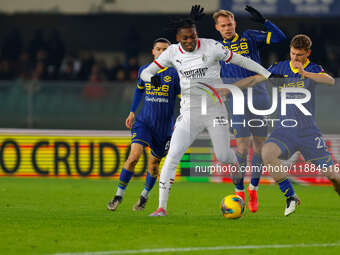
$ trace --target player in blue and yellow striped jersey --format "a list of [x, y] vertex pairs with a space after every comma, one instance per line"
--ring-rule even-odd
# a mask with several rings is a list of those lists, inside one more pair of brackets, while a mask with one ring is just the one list
[[[286, 39], [285, 35], [281, 30], [268, 20], [267, 20], [254, 8], [247, 6], [246, 9], [252, 16], [253, 20], [264, 25], [268, 31], [246, 30], [240, 35], [236, 33], [236, 23], [233, 12], [225, 10], [221, 10], [213, 14], [215, 22], [215, 27], [220, 33], [223, 39], [222, 43], [225, 47], [234, 52], [250, 58], [260, 64], [260, 48], [271, 43], [278, 43]], [[254, 119], [263, 119], [265, 116], [258, 116], [251, 113], [245, 104], [245, 115], [232, 115], [232, 126], [234, 134], [236, 138], [237, 146], [237, 151], [236, 153], [239, 165], [244, 169], [247, 164], [247, 158], [250, 147], [250, 136], [253, 135], [253, 149], [254, 153], [252, 159], [252, 164], [253, 168], [251, 182], [248, 188], [248, 193], [249, 197], [248, 206], [251, 212], [256, 212], [258, 208], [257, 192], [258, 186], [262, 171], [261, 150], [267, 135], [267, 127], [248, 127], [248, 121]], [[223, 62], [221, 65], [221, 78], [227, 83], [231, 83], [250, 76], [255, 75], [255, 73], [235, 65]], [[255, 108], [260, 110], [269, 108], [269, 96], [265, 84], [257, 84], [253, 89], [253, 103]], [[235, 193], [245, 199], [243, 178], [246, 171], [243, 171], [241, 180], [236, 186]], [[230, 95], [229, 100], [229, 107], [233, 113], [233, 99]], [[243, 90], [245, 97], [247, 97], [247, 91]], [[256, 171], [253, 169], [261, 169]]]
[[[280, 92], [284, 88], [300, 88], [300, 90], [296, 90], [285, 93], [286, 98], [301, 100], [305, 101], [306, 95], [310, 94], [311, 96], [308, 102], [303, 103], [304, 109], [296, 105], [302, 105], [302, 102], [295, 104], [286, 104], [286, 113], [278, 109], [278, 121], [275, 121], [275, 127], [263, 146], [262, 153], [264, 164], [279, 186], [286, 199], [286, 206], [284, 214], [286, 216], [294, 212], [300, 201], [296, 195], [290, 182], [287, 178], [287, 174], [279, 159], [287, 159], [297, 151], [301, 152], [307, 162], [312, 162], [311, 170], [315, 171], [319, 171], [327, 177], [332, 183], [337, 193], [340, 195], [340, 178], [339, 169], [335, 166], [321, 133], [314, 119], [315, 108], [316, 86], [319, 84], [334, 85], [335, 81], [332, 77], [325, 73], [321, 66], [309, 61], [308, 57], [310, 57], [312, 41], [308, 36], [302, 34], [294, 36], [290, 45], [290, 60], [283, 61], [274, 65], [269, 69], [272, 73], [287, 76], [280, 88]], [[240, 81], [235, 85], [242, 87], [246, 84], [253, 85], [264, 80], [262, 76], [255, 75]], [[309, 93], [301, 89], [309, 90]], [[277, 105], [281, 105], [280, 101]]]
[[[143, 210], [147, 201], [149, 193], [153, 187], [157, 179], [161, 159], [165, 156], [168, 150], [174, 124], [174, 110], [176, 99], [180, 94], [179, 76], [174, 68], [164, 68], [158, 72], [162, 82], [160, 87], [155, 87], [150, 83], [144, 82], [140, 77], [141, 73], [149, 64], [140, 67], [138, 75], [137, 86], [129, 116], [126, 120], [126, 124], [127, 128], [131, 129], [131, 152], [121, 171], [117, 192], [113, 199], [108, 203], [107, 208], [112, 211], [116, 210], [119, 204], [121, 203], [127, 186], [134, 173], [135, 167], [142, 153], [145, 146], [149, 146], [151, 151], [148, 162], [148, 170], [144, 188], [137, 203], [134, 205], [133, 210]], [[166, 50], [171, 43], [166, 38], [160, 38], [154, 41], [152, 53], [155, 59], [164, 51]], [[137, 116], [134, 125], [135, 113], [140, 103], [144, 98], [144, 103], [140, 111]]]

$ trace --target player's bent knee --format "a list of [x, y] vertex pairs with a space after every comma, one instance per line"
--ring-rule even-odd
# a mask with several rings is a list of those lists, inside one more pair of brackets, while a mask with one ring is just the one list
[[260, 154], [261, 151], [264, 145], [265, 139], [267, 138], [263, 137], [254, 137], [253, 142], [253, 148], [254, 152]]
[[130, 155], [127, 160], [126, 163], [128, 166], [134, 168], [137, 164], [139, 160], [139, 156], [137, 155]]
[[162, 160], [155, 157], [151, 156], [150, 160], [149, 161], [149, 171], [150, 175], [155, 176], [157, 176], [159, 172], [159, 166], [161, 161]]
[[264, 163], [265, 164], [267, 164], [271, 162], [272, 160], [272, 156], [271, 158], [270, 151], [266, 147], [265, 145], [262, 149], [261, 156]]
[[339, 179], [340, 181], [340, 176], [338, 172], [334, 169], [334, 165], [332, 165], [327, 168], [323, 168], [322, 170], [322, 174], [330, 180], [334, 180]]
[[247, 147], [237, 147], [237, 152], [243, 155], [247, 155], [249, 152], [249, 148]]
[[161, 161], [161, 159], [151, 156], [150, 160], [149, 161], [150, 164], [153, 165], [159, 165]]
[[261, 156], [264, 163], [264, 164], [268, 164], [278, 159], [278, 156], [276, 152], [275, 154], [275, 149], [272, 145], [271, 143], [267, 143], [269, 144], [265, 144], [262, 149]]
[[245, 137], [243, 138], [239, 138], [235, 139], [237, 140], [237, 151], [243, 155], [248, 154], [250, 147], [250, 141], [249, 137]]
[[154, 177], [157, 176], [158, 176], [159, 171], [159, 167], [154, 167], [156, 168], [150, 168], [149, 170], [149, 174]]

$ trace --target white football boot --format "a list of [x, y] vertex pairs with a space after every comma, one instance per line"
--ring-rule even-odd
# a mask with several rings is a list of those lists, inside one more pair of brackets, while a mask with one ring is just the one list
[[291, 214], [295, 211], [297, 207], [300, 203], [300, 202], [299, 198], [295, 195], [293, 196], [291, 196], [287, 198], [286, 202], [286, 206], [285, 210], [284, 215], [287, 216]]

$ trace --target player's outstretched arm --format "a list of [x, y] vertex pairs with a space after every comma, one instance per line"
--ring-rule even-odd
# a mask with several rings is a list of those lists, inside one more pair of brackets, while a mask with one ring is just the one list
[[[265, 80], [265, 77], [261, 75], [254, 75], [240, 80], [232, 84], [233, 85], [241, 89], [243, 89], [254, 86], [254, 85]], [[230, 90], [226, 88], [215, 88], [215, 89], [219, 94], [221, 96], [225, 96], [230, 93]]]
[[270, 78], [268, 77], [272, 74], [269, 71], [259, 64], [251, 59], [235, 53], [233, 53], [230, 63], [237, 65], [246, 69], [257, 73], [260, 74], [266, 78]]
[[156, 59], [146, 68], [142, 71], [141, 75], [141, 79], [146, 82], [150, 82], [156, 87], [160, 86], [160, 76], [156, 75], [158, 71], [165, 68], [166, 67], [171, 67], [172, 65], [170, 50], [171, 46], [170, 46], [163, 52], [162, 52], [160, 56]]
[[325, 73], [316, 73], [308, 72], [304, 71], [302, 75], [303, 76], [306, 78], [307, 78], [311, 79], [317, 83], [319, 83], [329, 85], [335, 85], [335, 79], [329, 75]]
[[143, 81], [147, 82], [151, 82], [151, 78], [156, 75], [158, 71], [162, 69], [160, 66], [159, 66], [154, 62], [153, 62], [146, 68], [142, 71], [140, 76]]
[[283, 32], [283, 31], [270, 21], [268, 20], [265, 21], [264, 25], [271, 34], [270, 39], [269, 37], [269, 42], [272, 43], [278, 43], [287, 39], [286, 35]]
[[311, 79], [317, 83], [319, 83], [327, 85], [335, 85], [335, 79], [329, 75], [325, 73], [316, 73], [308, 72], [304, 71], [302, 75], [303, 76], [307, 78]]
[[274, 24], [263, 16], [259, 11], [251, 6], [247, 5], [245, 9], [251, 16], [251, 20], [257, 23], [264, 25], [271, 34], [269, 35], [267, 44], [272, 43], [278, 43], [286, 39], [286, 35]]
[[293, 62], [293, 65], [298, 68], [299, 71], [298, 71], [301, 76], [311, 79], [317, 83], [319, 83], [329, 85], [334, 85], [335, 83], [335, 79], [326, 73], [314, 73], [305, 71], [303, 67], [302, 63], [298, 62]]
[[[265, 81], [266, 79], [264, 76], [260, 75], [255, 75], [240, 80], [232, 84], [233, 85], [241, 89], [246, 89], [244, 88], [252, 87], [261, 82]], [[283, 75], [277, 74], [271, 74], [268, 79], [272, 85], [281, 85]], [[216, 88], [220, 96], [225, 96], [230, 93], [229, 89], [225, 88]]]
[[232, 84], [235, 86], [239, 87], [241, 89], [248, 88], [246, 87], [251, 87], [257, 84], [258, 83], [263, 82], [265, 79], [265, 77], [261, 75], [253, 75], [255, 76], [251, 76], [244, 79], [242, 79]]

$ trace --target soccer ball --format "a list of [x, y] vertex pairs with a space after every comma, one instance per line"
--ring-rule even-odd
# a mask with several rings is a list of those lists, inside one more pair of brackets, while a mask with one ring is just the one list
[[221, 203], [221, 208], [222, 214], [225, 218], [232, 219], [240, 218], [244, 213], [245, 211], [245, 205], [243, 199], [239, 196], [232, 194], [234, 195], [229, 195], [223, 198], [222, 202]]

